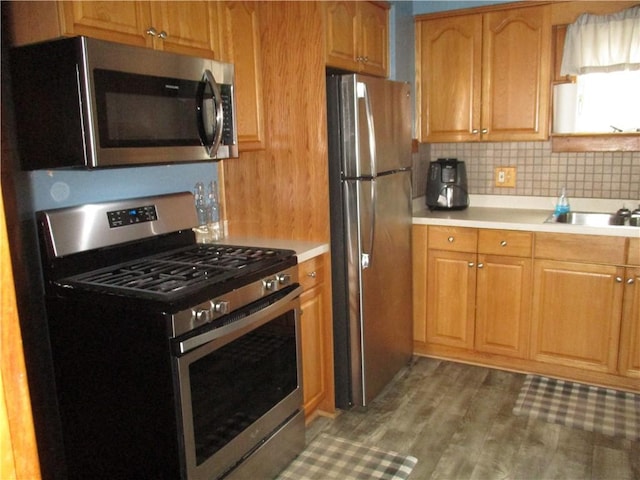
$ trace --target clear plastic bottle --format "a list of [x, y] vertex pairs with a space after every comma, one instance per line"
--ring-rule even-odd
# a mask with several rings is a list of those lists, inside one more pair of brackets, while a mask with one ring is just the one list
[[210, 210], [210, 218], [209, 227], [211, 238], [211, 240], [221, 240], [224, 236], [224, 232], [220, 220], [219, 197], [217, 182], [213, 181], [209, 184], [208, 203]]
[[555, 207], [554, 215], [557, 216], [571, 212], [570, 211], [570, 205], [569, 200], [566, 193], [566, 188], [567, 187], [563, 186]]
[[207, 200], [205, 194], [204, 184], [202, 182], [198, 182], [195, 186], [194, 196], [196, 212], [197, 212], [198, 226], [207, 226]]

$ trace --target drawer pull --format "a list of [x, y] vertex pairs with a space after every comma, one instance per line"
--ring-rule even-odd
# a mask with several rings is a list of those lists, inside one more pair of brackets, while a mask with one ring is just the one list
[[455, 239], [453, 236], [449, 236], [447, 240], [448, 240], [449, 243], [453, 243]]
[[507, 246], [507, 242], [506, 240], [502, 240], [500, 243], [500, 246], [505, 247]]
[[309, 273], [308, 271], [307, 276], [311, 278], [316, 278], [316, 272], [314, 271], [310, 272]]

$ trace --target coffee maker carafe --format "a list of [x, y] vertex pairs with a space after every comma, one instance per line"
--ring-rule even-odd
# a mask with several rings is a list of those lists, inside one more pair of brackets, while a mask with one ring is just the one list
[[456, 210], [464, 209], [468, 207], [469, 203], [467, 188], [467, 179], [465, 163], [454, 158], [440, 158], [435, 161], [430, 162], [427, 181], [426, 198], [426, 204], [429, 209]]

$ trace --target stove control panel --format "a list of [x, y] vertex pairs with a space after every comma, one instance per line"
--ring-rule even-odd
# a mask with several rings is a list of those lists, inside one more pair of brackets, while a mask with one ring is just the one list
[[215, 321], [263, 298], [268, 297], [281, 290], [298, 284], [298, 271], [296, 265], [245, 285], [187, 309], [172, 315], [171, 322], [172, 337], [176, 337]]
[[107, 212], [108, 219], [110, 228], [114, 228], [146, 222], [155, 221], [158, 217], [155, 205], [148, 205], [139, 207], [110, 211]]

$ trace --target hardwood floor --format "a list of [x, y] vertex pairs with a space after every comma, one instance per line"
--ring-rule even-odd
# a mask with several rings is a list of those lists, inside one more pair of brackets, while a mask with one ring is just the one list
[[358, 408], [343, 412], [334, 420], [320, 416], [310, 424], [307, 430], [307, 443], [322, 432], [385, 449], [416, 456], [419, 460], [409, 479], [607, 479], [640, 479], [640, 442], [602, 435], [513, 415], [512, 411], [525, 375], [426, 358], [416, 357], [412, 364], [398, 374], [394, 380], [367, 409]]

